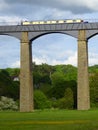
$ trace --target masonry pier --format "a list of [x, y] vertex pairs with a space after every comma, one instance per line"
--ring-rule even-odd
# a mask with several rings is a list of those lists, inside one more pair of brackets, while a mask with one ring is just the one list
[[30, 41], [28, 39], [28, 32], [22, 32], [21, 37], [21, 62], [20, 77], [20, 111], [23, 112], [28, 112], [33, 111], [34, 107], [33, 102], [33, 83], [32, 68], [32, 45]]
[[89, 86], [88, 71], [88, 45], [86, 37], [86, 31], [84, 30], [79, 30], [78, 39], [78, 79], [77, 94], [77, 109], [80, 110], [86, 110], [90, 109], [90, 99], [89, 90]]

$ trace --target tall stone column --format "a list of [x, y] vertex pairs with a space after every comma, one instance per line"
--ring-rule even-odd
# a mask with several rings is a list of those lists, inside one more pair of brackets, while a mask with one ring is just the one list
[[21, 61], [20, 76], [20, 111], [23, 112], [28, 112], [33, 111], [34, 107], [33, 104], [33, 83], [32, 68], [32, 45], [30, 41], [28, 39], [28, 32], [22, 32], [21, 37]]
[[79, 30], [78, 41], [78, 80], [77, 95], [77, 109], [80, 110], [88, 110], [90, 107], [90, 99], [89, 90], [89, 86], [88, 71], [88, 46], [86, 36], [86, 31], [84, 30]]

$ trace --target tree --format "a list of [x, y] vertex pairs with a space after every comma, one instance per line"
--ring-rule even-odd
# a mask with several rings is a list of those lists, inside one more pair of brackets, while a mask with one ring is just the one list
[[19, 77], [20, 71], [20, 69], [18, 68], [12, 68], [14, 69], [10, 68], [6, 68], [8, 69], [5, 69], [9, 74], [12, 78], [15, 77]]
[[13, 81], [11, 77], [7, 71], [3, 69], [3, 70], [0, 71], [0, 96], [10, 97], [16, 99], [14, 100], [19, 99], [19, 82], [15, 81]]
[[76, 95], [75, 97], [76, 93], [76, 85], [77, 87], [76, 81], [71, 81], [73, 80], [67, 81], [66, 80], [65, 75], [61, 72], [57, 72], [53, 73], [51, 77], [52, 81], [52, 86], [50, 90], [49, 90], [47, 94], [49, 96], [47, 97], [54, 98], [58, 99], [64, 97], [64, 95], [66, 88], [71, 88], [74, 94], [74, 100], [76, 103], [75, 99], [76, 101]]
[[71, 88], [66, 88], [64, 95], [65, 96], [57, 100], [54, 98], [52, 101], [52, 107], [62, 109], [74, 109], [74, 96], [73, 92]]
[[45, 64], [39, 65], [35, 65], [37, 64], [33, 63], [33, 74], [34, 84], [35, 88], [40, 88], [41, 86], [41, 84], [51, 84], [51, 74], [53, 71], [53, 67], [49, 65]]
[[52, 87], [51, 88], [47, 93], [49, 97], [53, 98], [53, 97], [57, 99], [58, 99], [64, 96], [64, 92], [66, 87], [66, 82], [62, 73], [56, 72], [54, 73], [53, 73], [51, 77], [52, 83]]
[[90, 76], [90, 92], [91, 106], [93, 106], [98, 107], [98, 73], [96, 73], [91, 75]]
[[34, 101], [35, 107], [34, 105], [35, 109], [41, 109], [50, 108], [51, 107], [51, 103], [50, 102], [47, 98], [45, 94], [39, 90], [35, 90], [34, 93]]
[[63, 96], [64, 102], [66, 104], [61, 104], [64, 105], [64, 108], [69, 109], [73, 109], [74, 107], [74, 99], [73, 92], [71, 88], [67, 88], [65, 91], [64, 98]]
[[56, 65], [55, 67], [54, 65], [56, 72], [62, 73], [64, 75], [65, 79], [65, 80], [70, 81], [71, 80], [75, 80], [76, 82], [77, 78], [77, 68], [71, 65]]

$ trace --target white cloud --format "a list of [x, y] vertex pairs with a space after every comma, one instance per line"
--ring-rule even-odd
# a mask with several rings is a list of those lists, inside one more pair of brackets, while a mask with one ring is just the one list
[[87, 6], [87, 7], [92, 9], [93, 10], [98, 11], [98, 6], [97, 8], [98, 2], [98, 0], [90, 0], [88, 1], [82, 0], [83, 4]]
[[20, 61], [17, 61], [11, 64], [11, 68], [20, 68]]
[[[40, 65], [38, 64], [46, 63], [52, 65], [63, 64], [67, 65], [65, 64], [70, 64], [74, 66], [77, 66], [77, 52], [71, 51], [67, 52], [66, 54], [68, 57], [64, 59], [64, 56], [62, 61], [62, 57], [61, 60], [59, 57], [59, 59], [51, 57], [49, 57], [46, 55], [42, 56], [38, 56], [37, 58], [37, 56], [33, 56], [33, 60], [36, 64]], [[94, 53], [90, 53], [89, 56], [89, 60], [88, 58], [89, 62], [90, 67], [91, 66], [98, 63], [98, 54]], [[19, 69], [20, 65], [20, 61], [19, 60], [11, 64], [12, 69], [13, 68], [17, 68], [18, 67]]]
[[89, 55], [89, 65], [91, 66], [95, 64], [98, 64], [98, 53], [90, 52]]
[[68, 58], [64, 63], [67, 64], [71, 64], [75, 66], [77, 66], [77, 52], [72, 52], [74, 53], [70, 56]]
[[16, 25], [20, 23], [22, 19], [20, 17], [16, 16], [0, 16], [0, 25], [5, 25], [3, 24], [12, 25]]
[[39, 64], [46, 63], [47, 63], [46, 59], [46, 55], [44, 58], [44, 56], [40, 57], [41, 56], [36, 57], [38, 56], [33, 56], [33, 62], [34, 62], [39, 65]]
[[[65, 64], [70, 64], [74, 66], [77, 66], [77, 52], [75, 52], [73, 51], [72, 53], [68, 55], [68, 53], [66, 53], [67, 57], [67, 58], [64, 59], [64, 56], [62, 60], [62, 57], [61, 59], [58, 53], [59, 60], [58, 58], [49, 57], [47, 56], [39, 57], [34, 57], [34, 62], [35, 60], [36, 64], [40, 64], [45, 63], [52, 65], [63, 64], [67, 65]], [[88, 61], [90, 66], [95, 65], [93, 64], [98, 64], [98, 54], [94, 53], [90, 53], [89, 56]]]
[[[38, 56], [35, 56], [33, 57], [33, 61], [37, 64], [39, 64], [46, 63], [51, 65], [64, 64], [71, 64], [75, 66], [77, 66], [77, 52], [71, 51], [67, 51], [63, 56], [63, 58], [61, 53], [61, 56], [58, 52], [58, 55], [55, 57], [51, 57], [48, 55], [44, 55], [36, 57]], [[68, 57], [67, 58], [65, 57], [64, 56], [64, 55]]]

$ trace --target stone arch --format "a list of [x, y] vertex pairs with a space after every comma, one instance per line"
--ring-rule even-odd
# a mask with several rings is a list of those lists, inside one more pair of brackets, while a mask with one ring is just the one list
[[92, 38], [97, 35], [98, 35], [98, 32], [97, 32], [93, 34], [86, 39], [88, 40]]
[[98, 52], [97, 46], [98, 40], [98, 33], [95, 33], [95, 34], [91, 36], [88, 40], [88, 55], [89, 59], [88, 57], [89, 65], [91, 66], [97, 64], [98, 64], [97, 55], [98, 55], [97, 51]]
[[[53, 65], [56, 63], [59, 64], [72, 64], [76, 66], [77, 64], [77, 60], [74, 60], [73, 63], [70, 59], [72, 56], [75, 59], [74, 57], [77, 57], [77, 39], [74, 39], [76, 38], [69, 36], [71, 35], [66, 35], [65, 33], [53, 32], [54, 33], [49, 33], [42, 35], [41, 35], [37, 37], [33, 40], [32, 49], [34, 58], [33, 59], [37, 64], [41, 63], [45, 63]], [[41, 51], [39, 51], [39, 49], [45, 51], [46, 51], [47, 47], [48, 48], [47, 54], [41, 53]], [[61, 53], [65, 54], [65, 56], [63, 55], [62, 59], [61, 56], [60, 58], [61, 54]], [[57, 47], [55, 46], [58, 46], [58, 50], [59, 50], [61, 51], [57, 51]], [[52, 58], [53, 62], [51, 61], [50, 63], [50, 59]], [[70, 55], [69, 57], [68, 54], [70, 50]], [[39, 60], [37, 60], [36, 61], [37, 55]], [[43, 46], [46, 48], [45, 50], [43, 47]], [[49, 50], [50, 53], [48, 53]], [[69, 51], [68, 52], [68, 48], [69, 50]], [[53, 54], [52, 56], [50, 55]], [[62, 61], [60, 60], [63, 59]], [[58, 54], [58, 58], [57, 56]]]
[[51, 31], [47, 32], [43, 32], [38, 34], [38, 33], [34, 36], [29, 36], [33, 38], [30, 38], [30, 41], [32, 41], [42, 36], [44, 36], [50, 34], [64, 34], [70, 36], [74, 38], [77, 38], [73, 36], [69, 33], [61, 31], [55, 31], [49, 32]]
[[13, 37], [19, 40], [21, 39], [21, 32], [18, 32], [14, 33], [0, 33], [0, 35], [3, 35]]

